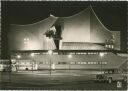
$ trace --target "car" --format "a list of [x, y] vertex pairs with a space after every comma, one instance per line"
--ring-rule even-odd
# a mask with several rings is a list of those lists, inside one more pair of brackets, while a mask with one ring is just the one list
[[99, 82], [103, 81], [107, 81], [108, 83], [112, 83], [114, 81], [120, 81], [127, 82], [127, 75], [128, 77], [127, 73], [112, 73], [114, 72], [108, 73], [105, 72], [101, 74], [97, 74], [96, 77], [96, 81], [101, 81]]

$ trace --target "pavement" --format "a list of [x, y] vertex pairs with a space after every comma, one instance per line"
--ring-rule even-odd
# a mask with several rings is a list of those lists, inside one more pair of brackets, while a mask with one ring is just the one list
[[9, 74], [10, 73], [1, 73], [0, 88], [1, 89], [6, 89], [4, 90], [11, 89], [21, 89], [19, 90], [25, 89], [30, 90], [28, 89], [34, 90], [32, 89], [41, 90], [39, 89], [48, 90], [58, 90], [62, 89], [67, 90], [126, 90], [127, 88], [127, 83], [122, 83], [122, 87], [121, 88], [117, 88], [117, 84], [118, 83], [114, 82], [110, 84], [106, 82], [95, 82], [95, 74], [87, 74], [83, 72], [80, 74], [79, 73], [77, 74], [74, 72], [68, 72], [68, 71], [64, 73], [64, 71], [52, 71], [51, 74], [52, 72], [51, 76], [49, 71], [20, 71], [18, 72], [13, 72]]

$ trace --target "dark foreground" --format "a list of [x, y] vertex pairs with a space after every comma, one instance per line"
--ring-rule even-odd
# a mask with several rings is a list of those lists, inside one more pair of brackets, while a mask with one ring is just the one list
[[72, 72], [68, 73], [70, 72], [61, 73], [53, 72], [52, 73], [50, 76], [49, 72], [41, 72], [43, 71], [34, 72], [30, 71], [32, 72], [24, 72], [10, 73], [12, 74], [6, 73], [1, 73], [0, 85], [0, 89], [36, 89], [59, 90], [61, 89], [66, 90], [126, 90], [127, 88], [127, 83], [122, 83], [122, 87], [118, 88], [117, 87], [117, 82], [114, 82], [110, 84], [106, 82], [96, 82], [95, 79], [95, 75], [91, 74], [76, 74]]

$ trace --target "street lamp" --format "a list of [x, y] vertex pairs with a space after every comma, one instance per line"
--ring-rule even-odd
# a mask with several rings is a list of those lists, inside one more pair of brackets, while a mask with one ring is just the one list
[[103, 57], [104, 55], [104, 53], [100, 53], [100, 57]]
[[[70, 53], [68, 56], [69, 60], [73, 57], [72, 56]], [[69, 62], [69, 72], [70, 70], [70, 60]]]
[[68, 58], [72, 58], [72, 55], [70, 54], [69, 53]]
[[33, 53], [31, 53], [31, 55], [33, 58], [35, 54]]
[[48, 53], [50, 55], [52, 55], [53, 51], [51, 50], [49, 50]]
[[[17, 55], [17, 58], [20, 59], [21, 57], [21, 55]], [[19, 69], [19, 59], [18, 61], [18, 71]], [[17, 71], [17, 66], [16, 69]]]
[[102, 58], [104, 55], [104, 53], [100, 53], [101, 61], [101, 74], [102, 72]]
[[34, 63], [34, 58], [33, 58], [35, 54], [33, 53], [31, 53], [32, 61], [33, 59], [32, 66], [32, 71], [33, 73]]
[[50, 76], [51, 74], [51, 62], [52, 64], [51, 60], [51, 56], [53, 52], [52, 50], [49, 50], [48, 53], [50, 56]]
[[19, 55], [17, 55], [17, 58], [20, 59], [22, 57]]

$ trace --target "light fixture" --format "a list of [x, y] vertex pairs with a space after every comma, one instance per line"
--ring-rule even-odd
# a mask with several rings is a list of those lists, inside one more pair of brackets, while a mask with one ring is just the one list
[[17, 55], [18, 60], [20, 58], [22, 57], [19, 55]]
[[50, 55], [52, 55], [53, 51], [51, 50], [49, 50], [48, 53]]
[[70, 58], [72, 58], [72, 55], [70, 54], [67, 56]]
[[32, 58], [35, 54], [33, 53], [31, 53]]
[[100, 53], [100, 56], [103, 57], [104, 55], [104, 53]]

